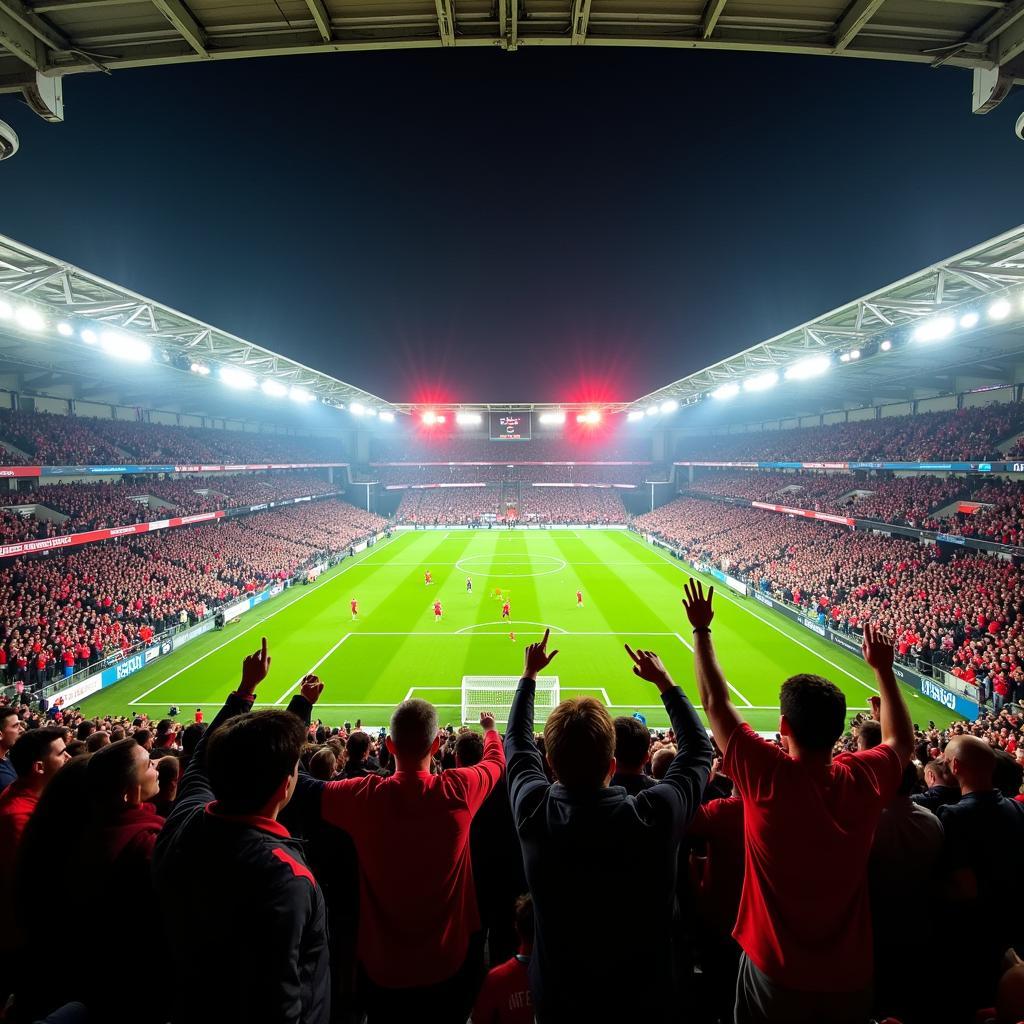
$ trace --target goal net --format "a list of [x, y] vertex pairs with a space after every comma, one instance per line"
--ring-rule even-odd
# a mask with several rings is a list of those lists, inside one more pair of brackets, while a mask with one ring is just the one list
[[[520, 677], [516, 676], [463, 676], [461, 690], [462, 724], [478, 724], [481, 711], [491, 711], [497, 722], [507, 723], [510, 708]], [[559, 678], [555, 676], [539, 676], [536, 682], [535, 705], [535, 723], [543, 723], [560, 701], [559, 690]]]

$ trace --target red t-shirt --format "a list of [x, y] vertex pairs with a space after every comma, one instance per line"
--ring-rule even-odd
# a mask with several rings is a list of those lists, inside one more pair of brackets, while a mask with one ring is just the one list
[[435, 615], [440, 615], [442, 611], [441, 602], [435, 602], [433, 607]]
[[373, 776], [325, 784], [320, 808], [324, 820], [345, 830], [352, 838], [358, 854], [361, 889], [358, 956], [371, 980], [382, 987], [413, 987], [433, 985], [454, 976], [465, 960], [470, 937], [480, 927], [469, 849], [470, 826], [473, 817], [504, 772], [505, 759], [500, 738], [493, 729], [485, 735], [483, 760], [475, 766], [448, 770], [439, 775], [401, 771], [390, 777]]
[[700, 807], [687, 829], [688, 837], [707, 840], [706, 856], [698, 890], [698, 906], [705, 918], [711, 921], [726, 934], [730, 933], [735, 925], [744, 877], [744, 829], [743, 800], [737, 797], [712, 800]]
[[528, 958], [513, 957], [489, 972], [477, 997], [472, 1014], [473, 1024], [534, 1024], [534, 1012], [528, 977]]
[[357, 602], [356, 600], [352, 600], [353, 601], [350, 601], [351, 610], [354, 614], [357, 610]]
[[886, 744], [855, 754], [841, 755], [819, 774], [791, 757], [778, 746], [761, 738], [745, 724], [734, 730], [723, 759], [723, 774], [733, 780], [743, 799], [746, 854], [744, 882], [734, 936], [758, 969], [779, 985], [797, 991], [853, 992], [869, 985], [873, 974], [872, 938], [866, 867], [878, 818], [897, 791], [903, 768], [897, 753]]

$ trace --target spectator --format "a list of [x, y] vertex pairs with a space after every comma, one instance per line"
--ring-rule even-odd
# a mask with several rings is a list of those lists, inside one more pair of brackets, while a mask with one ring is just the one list
[[24, 731], [24, 724], [21, 719], [17, 708], [13, 706], [0, 707], [0, 794], [16, 779], [17, 775], [9, 756], [11, 750]]
[[158, 793], [150, 800], [156, 812], [160, 817], [165, 818], [170, 814], [176, 800], [177, 792], [181, 771], [181, 759], [173, 755], [160, 758], [156, 763], [158, 782]]
[[1007, 878], [1019, 877], [1024, 871], [1024, 804], [1006, 798], [995, 786], [996, 755], [989, 745], [974, 735], [953, 736], [943, 754], [962, 794], [958, 804], [940, 806], [938, 813], [946, 835], [945, 865], [950, 874], [949, 888], [954, 904], [954, 925], [966, 939], [959, 953], [963, 971], [959, 993], [965, 996], [963, 1011], [992, 1003], [1002, 957], [1008, 947], [1024, 940], [1017, 914], [1006, 914], [1001, 904]]
[[633, 717], [621, 716], [614, 719], [615, 743], [615, 758], [616, 770], [610, 785], [623, 787], [629, 795], [634, 796], [643, 790], [655, 785], [655, 780], [645, 773], [644, 769], [650, 761], [651, 737], [650, 732], [642, 722]]
[[[547, 653], [548, 630], [540, 642], [527, 647], [524, 672], [511, 707], [506, 739], [510, 793], [536, 916], [535, 950], [529, 967], [538, 1021], [625, 1019], [660, 1007], [671, 984], [670, 928], [679, 837], [696, 810], [711, 770], [712, 747], [694, 710], [653, 652], [626, 649], [634, 663], [634, 673], [658, 687], [680, 748], [663, 782], [634, 796], [608, 784], [615, 773], [615, 729], [603, 703], [583, 697], [562, 702], [549, 717], [544, 730], [546, 757], [557, 782], [549, 783], [533, 734], [535, 678], [559, 652]], [[622, 978], [643, 979], [643, 985], [614, 986], [594, 985], [591, 972], [615, 941], [619, 922], [608, 914], [608, 906], [643, 906], [648, 928], [662, 939], [651, 946], [636, 942], [617, 947], [616, 971]]]
[[349, 833], [358, 852], [361, 895], [357, 959], [365, 979], [370, 1022], [422, 1019], [426, 1007], [432, 1008], [430, 1021], [464, 1022], [472, 1005], [481, 970], [480, 921], [474, 892], [469, 845], [470, 823], [504, 771], [504, 758], [491, 714], [480, 715], [485, 734], [483, 759], [476, 765], [431, 775], [431, 760], [441, 747], [435, 708], [427, 702], [413, 699], [402, 702], [392, 715], [387, 747], [398, 765], [392, 777], [374, 775], [312, 786], [312, 795], [318, 791], [323, 820]]
[[[266, 637], [260, 650], [244, 659], [241, 682], [201, 740], [179, 788], [178, 800], [158, 840], [153, 864], [156, 889], [172, 945], [180, 1007], [172, 1017], [176, 1022], [273, 1021], [278, 1024], [327, 1024], [330, 1018], [329, 968], [323, 896], [304, 859], [302, 847], [277, 820], [295, 790], [299, 757], [307, 727], [292, 711], [270, 710], [249, 713], [257, 688], [270, 669]], [[305, 718], [318, 693], [304, 679], [301, 696], [294, 698], [289, 708], [305, 708]], [[216, 898], [195, 902], [188, 914], [181, 913], [180, 899], [200, 886]]]
[[869, 625], [865, 628], [864, 655], [879, 684], [882, 743], [873, 749], [832, 759], [832, 749], [843, 730], [846, 712], [845, 697], [837, 687], [818, 676], [798, 675], [784, 681], [780, 695], [782, 748], [760, 738], [740, 717], [717, 661], [711, 637], [713, 587], [706, 598], [701, 583], [689, 581], [684, 604], [693, 630], [698, 688], [716, 742], [723, 753], [723, 769], [743, 798], [746, 845], [745, 878], [734, 936], [742, 948], [735, 1011], [736, 1024], [785, 1020], [789, 1024], [866, 1024], [871, 1013], [872, 939], [866, 869], [876, 822], [896, 791], [913, 749], [913, 727], [892, 669], [893, 647]]
[[929, 761], [924, 768], [924, 782], [927, 789], [921, 793], [915, 793], [910, 796], [911, 801], [933, 812], [937, 812], [940, 807], [957, 803], [960, 798], [960, 790], [946, 760], [940, 758]]
[[370, 755], [372, 744], [370, 735], [358, 729], [350, 733], [346, 742], [347, 762], [343, 771], [343, 779], [357, 779], [380, 771], [380, 764]]
[[515, 930], [518, 940], [518, 949], [514, 956], [490, 970], [477, 997], [472, 1014], [472, 1024], [533, 1024], [534, 1016], [528, 969], [534, 940], [534, 923], [532, 899], [528, 894], [520, 897], [515, 903]]

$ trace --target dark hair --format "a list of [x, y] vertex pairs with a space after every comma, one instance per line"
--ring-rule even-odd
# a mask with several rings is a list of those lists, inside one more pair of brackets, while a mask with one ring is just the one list
[[123, 726], [117, 725], [113, 725], [110, 731], [110, 736], [113, 743], [125, 738], [125, 730]]
[[207, 771], [211, 787], [222, 809], [229, 814], [251, 814], [263, 808], [285, 778], [294, 773], [306, 736], [306, 727], [293, 713], [283, 710], [266, 709], [234, 717], [211, 735], [207, 751]]
[[157, 737], [164, 737], [173, 731], [174, 721], [168, 717], [159, 721], [157, 725], [156, 732]]
[[172, 755], [161, 757], [157, 762], [156, 766], [161, 789], [171, 782], [176, 781], [180, 778], [181, 772], [181, 764], [180, 759]]
[[152, 737], [151, 732], [147, 729], [139, 729], [134, 733], [133, 740], [140, 746], [144, 746]]
[[531, 895], [527, 893], [517, 898], [515, 905], [515, 929], [521, 940], [532, 945], [534, 937], [534, 909]]
[[135, 754], [138, 745], [132, 737], [110, 744], [93, 754], [89, 762], [88, 781], [90, 796], [97, 805], [106, 806], [117, 803], [125, 793], [137, 783], [138, 773], [138, 764]]
[[200, 723], [192, 722], [182, 731], [181, 740], [182, 755], [187, 759], [193, 755], [195, 750], [207, 727], [204, 723]]
[[422, 758], [427, 756], [438, 734], [438, 723], [436, 710], [433, 705], [426, 701], [414, 698], [404, 701], [397, 706], [391, 717], [390, 728], [391, 739], [397, 755], [410, 758]]
[[53, 743], [64, 738], [60, 728], [48, 727], [26, 731], [16, 742], [9, 752], [10, 763], [19, 778], [25, 778], [31, 773], [32, 765], [46, 757]]
[[859, 732], [860, 745], [863, 750], [871, 749], [880, 745], [882, 741], [882, 733], [880, 723], [872, 719], [860, 723]]
[[334, 752], [330, 747], [324, 746], [315, 751], [309, 762], [309, 772], [315, 779], [323, 781], [331, 781], [337, 765], [337, 758]]
[[919, 783], [918, 769], [914, 763], [910, 761], [904, 770], [899, 787], [897, 791], [897, 795], [902, 796], [909, 796], [917, 790]]
[[992, 748], [995, 756], [995, 764], [992, 778], [993, 786], [1007, 798], [1012, 799], [1020, 793], [1022, 782], [1024, 778], [1024, 770], [1014, 757], [1004, 750], [997, 748]]
[[614, 718], [615, 742], [615, 756], [618, 768], [625, 768], [631, 770], [639, 769], [644, 763], [649, 754], [651, 742], [649, 729], [636, 718], [624, 716]]
[[88, 752], [88, 745], [86, 741], [74, 740], [69, 741], [65, 740], [67, 754], [72, 758], [77, 757]]
[[938, 758], [929, 761], [924, 767], [925, 772], [930, 771], [937, 777], [939, 785], [953, 787], [957, 786], [957, 782], [953, 776], [948, 763], [944, 759]]
[[545, 725], [544, 736], [548, 760], [559, 782], [568, 788], [599, 788], [605, 780], [615, 750], [615, 730], [611, 719], [603, 703], [591, 697], [579, 697], [562, 701], [550, 715]]
[[459, 733], [455, 739], [454, 748], [457, 766], [468, 767], [478, 764], [482, 760], [484, 747], [482, 735], [471, 730], [467, 730]]
[[355, 763], [357, 764], [365, 759], [369, 751], [371, 743], [371, 739], [369, 735], [361, 731], [351, 732], [346, 743], [346, 748], [350, 763]]
[[811, 674], [801, 674], [790, 677], [782, 685], [780, 696], [780, 709], [790, 728], [793, 737], [800, 746], [813, 751], [829, 750], [843, 732], [846, 715], [846, 699], [842, 691], [834, 684], [820, 676]]
[[12, 705], [10, 706], [4, 706], [0, 707], [0, 727], [3, 727], [7, 718], [12, 717], [19, 717], [18, 708]]
[[89, 752], [95, 752], [110, 744], [110, 736], [104, 730], [98, 730], [90, 735], [86, 742], [86, 747]]
[[76, 738], [83, 741], [88, 739], [88, 738], [96, 729], [95, 723], [89, 720], [85, 720], [78, 724], [76, 734]]

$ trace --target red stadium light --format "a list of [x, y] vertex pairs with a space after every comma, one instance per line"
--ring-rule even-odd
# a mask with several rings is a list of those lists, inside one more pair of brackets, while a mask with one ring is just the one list
[[446, 421], [446, 417], [443, 413], [436, 416], [436, 422], [439, 424], [444, 424]]
[[443, 417], [439, 418], [433, 411], [427, 411], [423, 413], [421, 418], [424, 425], [431, 426], [438, 422], [444, 422]]
[[577, 414], [576, 419], [577, 423], [591, 425], [597, 425], [601, 420], [601, 415], [599, 411], [595, 410], [589, 410], [585, 412]]

